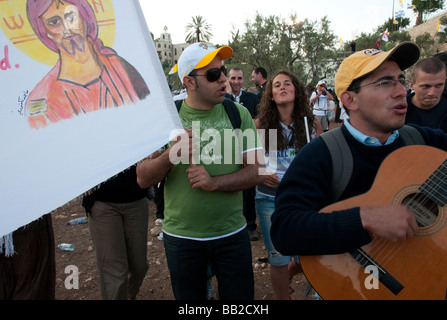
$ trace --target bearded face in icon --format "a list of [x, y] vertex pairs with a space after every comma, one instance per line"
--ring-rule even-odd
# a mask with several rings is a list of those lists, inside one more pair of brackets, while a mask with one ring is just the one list
[[89, 3], [85, 0], [27, 0], [27, 10], [28, 18], [36, 34], [45, 46], [57, 53], [61, 54], [65, 51], [70, 54], [74, 54], [77, 47], [82, 51], [84, 51], [89, 38], [94, 44], [98, 39], [98, 26], [94, 12]]
[[53, 2], [50, 8], [43, 14], [41, 18], [46, 31], [47, 36], [61, 49], [72, 55], [75, 55], [76, 51], [84, 52], [87, 44], [87, 27], [83, 19], [82, 19], [76, 6], [67, 4], [58, 4], [58, 2]]

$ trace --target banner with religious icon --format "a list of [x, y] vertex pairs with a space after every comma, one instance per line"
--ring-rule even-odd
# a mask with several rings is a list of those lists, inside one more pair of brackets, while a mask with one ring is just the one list
[[138, 1], [134, 0], [0, 0], [0, 179], [0, 237], [54, 210], [139, 161], [168, 142], [171, 133], [181, 126], [156, 50]]

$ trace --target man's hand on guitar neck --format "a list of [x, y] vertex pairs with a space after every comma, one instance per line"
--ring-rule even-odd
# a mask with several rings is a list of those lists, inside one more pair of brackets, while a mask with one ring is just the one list
[[363, 228], [375, 236], [392, 241], [403, 241], [413, 236], [418, 227], [417, 222], [413, 214], [409, 210], [408, 208], [402, 205], [401, 206], [387, 205], [388, 206], [374, 207], [361, 207], [360, 212]]

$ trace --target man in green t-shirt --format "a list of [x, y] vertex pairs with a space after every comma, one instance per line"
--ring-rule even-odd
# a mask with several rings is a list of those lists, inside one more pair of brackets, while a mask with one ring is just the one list
[[226, 91], [226, 70], [222, 62], [232, 56], [233, 50], [227, 46], [217, 49], [208, 43], [196, 43], [189, 46], [183, 53], [174, 69], [187, 89], [188, 95], [179, 111], [179, 115], [186, 132], [173, 142], [165, 152], [156, 152], [138, 165], [138, 182], [141, 187], [147, 187], [157, 183], [166, 177], [164, 190], [165, 208], [163, 226], [165, 250], [173, 289], [176, 299], [206, 299], [208, 266], [211, 267], [218, 281], [220, 299], [246, 300], [254, 298], [254, 285], [250, 241], [242, 211], [242, 191], [255, 186], [263, 182], [264, 177], [261, 173], [264, 152], [253, 121], [248, 110], [239, 104], [235, 105], [240, 115], [241, 121], [240, 130], [234, 130], [223, 104]]

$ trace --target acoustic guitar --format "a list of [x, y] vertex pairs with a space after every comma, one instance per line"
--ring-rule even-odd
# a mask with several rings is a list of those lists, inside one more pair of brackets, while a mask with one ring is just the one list
[[367, 193], [325, 207], [321, 212], [329, 212], [362, 206], [378, 206], [392, 204], [407, 206], [417, 219], [418, 229], [414, 237], [402, 242], [393, 242], [374, 237], [370, 243], [352, 252], [338, 255], [300, 256], [300, 262], [306, 277], [312, 286], [321, 297], [328, 300], [339, 299], [372, 299], [385, 300], [400, 299], [404, 300], [415, 299], [446, 299], [447, 289], [447, 214], [446, 210], [447, 194], [447, 152], [432, 147], [419, 145], [401, 148], [389, 155], [381, 165], [372, 187]]

